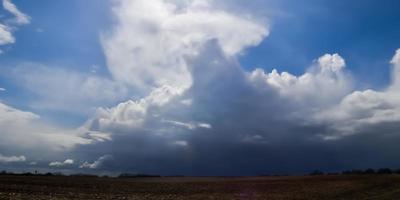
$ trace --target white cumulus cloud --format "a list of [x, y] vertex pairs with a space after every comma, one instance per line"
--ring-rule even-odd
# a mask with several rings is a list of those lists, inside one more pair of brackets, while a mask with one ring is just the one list
[[70, 159], [68, 159], [62, 162], [57, 161], [49, 163], [49, 167], [62, 167], [69, 166], [74, 164], [74, 160]]
[[20, 162], [24, 162], [26, 161], [26, 157], [24, 156], [5, 156], [1, 154], [0, 155], [0, 163], [9, 163]]
[[128, 130], [130, 129], [141, 128], [146, 119], [149, 115], [149, 111], [150, 112], [158, 107], [161, 107], [170, 102], [174, 98], [182, 94], [182, 89], [178, 88], [174, 88], [169, 86], [163, 86], [163, 87], [156, 89], [148, 96], [139, 100], [135, 101], [131, 100], [126, 102], [121, 103], [113, 108], [99, 108], [90, 125], [91, 129], [105, 131], [109, 130], [111, 131], [116, 128], [122, 128]]
[[[327, 137], [334, 139], [344, 135], [349, 135], [358, 133], [367, 132], [374, 127], [387, 126], [390, 124], [395, 124], [400, 122], [400, 96], [399, 92], [400, 88], [400, 50], [397, 50], [391, 62], [393, 66], [392, 71], [392, 83], [385, 89], [381, 91], [372, 90], [370, 89], [362, 91], [354, 91], [347, 95], [336, 105], [330, 109], [316, 114], [315, 118], [312, 120], [319, 121], [323, 121], [331, 126], [337, 136], [333, 136]], [[396, 128], [397, 126], [392, 127]]]
[[287, 72], [278, 73], [278, 70], [273, 70], [270, 74], [261, 69], [257, 69], [250, 73], [249, 77], [252, 82], [257, 85], [257, 87], [266, 89], [271, 88], [280, 94], [282, 97], [287, 98], [293, 103], [298, 104], [296, 109], [313, 109], [324, 108], [329, 105], [336, 103], [345, 96], [352, 90], [352, 81], [345, 71], [345, 61], [339, 54], [325, 54], [318, 59], [314, 66], [310, 67], [307, 72], [302, 75], [298, 76], [293, 75]]

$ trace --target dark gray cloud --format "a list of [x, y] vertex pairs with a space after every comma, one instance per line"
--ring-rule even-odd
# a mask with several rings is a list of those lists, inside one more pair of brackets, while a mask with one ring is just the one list
[[[325, 55], [304, 75], [292, 80], [283, 78], [283, 73], [276, 77], [271, 74], [264, 74], [265, 82], [259, 82], [253, 73], [245, 72], [235, 59], [224, 54], [217, 41], [213, 40], [205, 44], [198, 56], [187, 58], [193, 80], [192, 86], [187, 91], [172, 93], [170, 88], [157, 91], [171, 95], [166, 103], [158, 104], [156, 98], [165, 96], [154, 94], [142, 100], [112, 109], [107, 116], [101, 115], [91, 121], [95, 131], [105, 131], [111, 133], [112, 140], [92, 146], [82, 146], [79, 151], [90, 152], [84, 156], [92, 157], [90, 151], [98, 155], [107, 154], [113, 155], [113, 160], [108, 166], [108, 170], [163, 174], [170, 175], [176, 174], [195, 175], [252, 175], [274, 173], [302, 173], [317, 169], [331, 171], [355, 168], [382, 167], [396, 167], [400, 162], [395, 161], [397, 148], [396, 141], [399, 137], [397, 133], [398, 127], [394, 122], [363, 123], [363, 127], [345, 129], [341, 121], [354, 120], [337, 116], [337, 112], [348, 112], [339, 109], [333, 110], [352, 96], [349, 78], [343, 70], [344, 64], [339, 56]], [[272, 80], [267, 81], [271, 76], [274, 80], [289, 80], [290, 84], [282, 83], [278, 88]], [[301, 89], [310, 85], [326, 91]], [[207, 128], [190, 126], [197, 123], [208, 124]], [[330, 88], [344, 84], [345, 89]], [[376, 112], [368, 107], [362, 112]], [[109, 120], [108, 115], [120, 117]], [[285, 86], [297, 88], [293, 91]], [[189, 99], [190, 104], [181, 103]], [[120, 115], [135, 116], [126, 118]], [[346, 126], [359, 126], [354, 123]], [[319, 83], [325, 81], [332, 84]], [[138, 111], [142, 115], [135, 115]], [[146, 110], [138, 109], [138, 106]]]

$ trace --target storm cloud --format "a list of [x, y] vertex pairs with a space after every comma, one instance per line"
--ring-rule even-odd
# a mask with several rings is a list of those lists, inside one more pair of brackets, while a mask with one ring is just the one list
[[[225, 41], [217, 35], [204, 33], [207, 37], [197, 40], [188, 53], [186, 48], [168, 40], [162, 40], [163, 49], [176, 49], [175, 55], [180, 56], [181, 69], [165, 68], [168, 72], [183, 75], [178, 77], [168, 76], [169, 81], [162, 83], [148, 82], [154, 87], [146, 97], [121, 103], [116, 107], [99, 109], [96, 115], [85, 124], [89, 130], [110, 133], [112, 140], [92, 147], [97, 154], [110, 154], [114, 156], [112, 168], [116, 170], [171, 174], [183, 173], [192, 174], [254, 174], [288, 172], [303, 172], [317, 168], [329, 170], [356, 167], [368, 167], [372, 165], [367, 156], [392, 156], [397, 147], [393, 146], [393, 151], [384, 151], [380, 148], [368, 148], [368, 146], [380, 146], [375, 141], [392, 144], [393, 139], [397, 137], [398, 108], [395, 94], [399, 51], [393, 59], [393, 83], [384, 91], [358, 91], [354, 88], [352, 75], [346, 69], [346, 61], [338, 54], [325, 54], [315, 60], [304, 74], [298, 76], [276, 70], [268, 73], [261, 69], [247, 71], [238, 63], [238, 56], [249, 45], [257, 45], [258, 41], [242, 45], [234, 51], [229, 48], [236, 45], [235, 41]], [[120, 23], [116, 25], [118, 31], [126, 29], [128, 25], [130, 30], [142, 29], [151, 26], [158, 33], [143, 41], [157, 41], [158, 35], [181, 33], [178, 29], [168, 29], [156, 28], [163, 21], [142, 20], [138, 22], [138, 18], [121, 16], [122, 10], [135, 10], [137, 2], [131, 3], [121, 1], [114, 10]], [[208, 12], [214, 11], [213, 1], [190, 1], [186, 5], [170, 1], [159, 1], [155, 8], [149, 5], [149, 9], [171, 9], [182, 17], [204, 9]], [[148, 70], [159, 67], [150, 63], [161, 63], [165, 60], [155, 52], [155, 56], [145, 56], [149, 62], [132, 65], [132, 69], [141, 68]], [[116, 38], [123, 42], [121, 31], [110, 35], [104, 40], [106, 52], [111, 60], [119, 59], [106, 48], [118, 44]], [[122, 61], [136, 62], [135, 57], [144, 54], [127, 49], [119, 49], [123, 55], [129, 52], [135, 56], [124, 56]], [[236, 34], [250, 36], [242, 33], [240, 27], [227, 27], [230, 31], [223, 36], [234, 39]], [[267, 36], [268, 25], [264, 24], [257, 32], [252, 31], [253, 37]], [[159, 80], [165, 73], [155, 73], [146, 75], [146, 80]], [[184, 32], [189, 35], [199, 33], [198, 29], [192, 27]], [[141, 82], [142, 77], [130, 76], [131, 84]], [[109, 62], [111, 70], [120, 72], [117, 64]], [[186, 79], [189, 73], [190, 85], [186, 82], [178, 83]], [[256, 21], [249, 21], [244, 24], [260, 24]], [[393, 162], [382, 163], [382, 165], [394, 166]], [[229, 11], [217, 11], [222, 12], [229, 16]], [[204, 17], [214, 18], [213, 14]], [[364, 152], [363, 156], [355, 152]], [[135, 85], [140, 87], [142, 83]]]
[[[58, 150], [52, 157], [61, 156], [72, 158], [62, 162], [53, 162], [52, 167], [74, 165], [75, 170], [143, 173], [169, 175], [256, 175], [272, 173], [302, 173], [317, 169], [331, 171], [354, 168], [383, 167], [397, 167], [400, 163], [396, 153], [400, 150], [398, 146], [400, 125], [400, 49], [389, 63], [392, 67], [392, 81], [385, 89], [377, 90], [356, 88], [345, 59], [337, 52], [321, 52], [321, 56], [313, 61], [303, 74], [297, 75], [275, 69], [268, 73], [263, 68], [249, 69], [242, 66], [238, 60], [249, 47], [255, 47], [268, 37], [270, 30], [268, 22], [248, 13], [244, 13], [210, 0], [190, 0], [186, 1], [170, 0], [149, 1], [143, 0], [114, 0], [112, 12], [116, 20], [111, 29], [101, 34], [101, 41], [111, 78], [106, 80], [93, 77], [86, 78], [94, 84], [85, 85], [79, 90], [95, 88], [90, 99], [96, 99], [96, 95], [102, 95], [106, 102], [119, 100], [115, 106], [98, 107], [84, 124], [75, 129], [61, 129], [42, 122], [36, 125], [41, 118], [33, 113], [21, 111], [0, 103], [0, 126], [5, 128], [1, 145], [15, 145], [24, 142], [24, 147], [34, 149], [41, 145]], [[31, 129], [29, 140], [22, 137], [22, 132]], [[79, 82], [85, 82], [86, 77], [74, 75]], [[33, 83], [43, 86], [47, 83], [28, 79]], [[49, 74], [58, 71], [41, 69]], [[9, 120], [16, 120], [19, 124], [9, 124]], [[70, 97], [77, 91], [70, 88]], [[104, 93], [101, 88], [114, 91]], [[78, 94], [78, 100], [87, 98]], [[117, 95], [124, 96], [124, 101], [120, 100]]]

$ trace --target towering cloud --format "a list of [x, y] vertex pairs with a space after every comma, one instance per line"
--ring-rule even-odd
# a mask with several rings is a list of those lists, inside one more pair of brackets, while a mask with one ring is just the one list
[[[110, 69], [116, 80], [124, 82], [135, 88], [140, 88], [145, 97], [125, 102], [113, 108], [101, 108], [94, 117], [85, 124], [88, 130], [109, 133], [112, 140], [102, 144], [100, 152], [105, 154], [112, 153], [103, 149], [112, 148], [115, 165], [127, 167], [121, 169], [153, 170], [173, 173], [188, 170], [192, 172], [215, 172], [227, 167], [230, 173], [240, 169], [220, 164], [228, 162], [240, 165], [250, 156], [254, 158], [252, 165], [247, 168], [250, 172], [260, 170], [259, 164], [276, 166], [265, 157], [273, 157], [284, 163], [284, 170], [289, 168], [286, 164], [297, 162], [305, 168], [309, 161], [323, 155], [318, 153], [312, 153], [317, 147], [332, 152], [331, 147], [352, 139], [351, 135], [361, 135], [366, 132], [371, 132], [368, 127], [378, 128], [388, 123], [398, 122], [398, 112], [396, 89], [398, 54], [393, 58], [394, 71], [393, 84], [385, 91], [354, 91], [352, 78], [346, 70], [346, 61], [338, 54], [326, 54], [317, 59], [304, 74], [298, 76], [276, 70], [268, 73], [261, 69], [246, 71], [237, 61], [238, 54], [248, 46], [257, 45], [268, 33], [268, 26], [253, 20], [249, 17], [240, 17], [225, 10], [219, 10], [212, 1], [120, 1], [116, 5], [114, 12], [118, 22], [112, 31], [103, 36], [103, 43]], [[289, 153], [300, 147], [305, 161], [299, 162]], [[165, 162], [164, 170], [154, 166], [158, 162]], [[394, 134], [397, 126], [394, 126], [386, 132]], [[372, 131], [373, 137], [382, 138], [377, 132]], [[287, 149], [277, 148], [281, 145], [287, 146]], [[179, 168], [172, 163], [180, 163]], [[158, 14], [149, 16], [149, 12]]]
[[209, 40], [216, 39], [225, 53], [229, 55], [234, 55], [242, 51], [245, 47], [257, 45], [268, 33], [268, 29], [261, 24], [248, 18], [240, 17], [228, 12], [215, 8], [212, 1], [186, 1], [164, 0], [153, 1], [139, 0], [132, 1], [128, 0], [119, 0], [113, 10], [117, 21], [113, 30], [104, 34], [102, 41], [108, 64], [109, 70], [117, 80], [127, 83], [141, 91], [164, 85], [185, 88], [190, 87], [192, 80], [185, 57], [197, 54], [201, 46]]
[[[38, 67], [18, 79], [29, 83], [31, 92], [44, 86], [35, 93], [57, 100], [56, 108], [69, 101], [78, 111], [87, 105], [76, 102], [106, 102], [119, 101], [118, 105], [99, 107], [81, 127], [71, 130], [48, 125], [37, 114], [22, 111], [0, 103], [0, 127], [2, 127], [0, 147], [19, 150], [18, 145], [32, 149], [43, 147], [65, 154], [73, 154], [79, 166], [69, 160], [54, 163], [50, 166], [67, 166], [88, 170], [128, 171], [170, 174], [220, 175], [227, 174], [259, 174], [267, 172], [307, 171], [315, 168], [334, 169], [357, 167], [369, 162], [365, 155], [393, 158], [398, 149], [394, 141], [399, 138], [400, 103], [400, 49], [390, 62], [393, 66], [391, 84], [382, 91], [356, 89], [344, 58], [337, 54], [323, 54], [314, 60], [303, 74], [297, 75], [275, 69], [268, 73], [262, 68], [251, 70], [242, 66], [238, 60], [246, 48], [258, 45], [269, 33], [269, 25], [248, 14], [238, 13], [212, 0], [114, 0], [113, 12], [115, 23], [110, 30], [102, 34], [101, 40], [112, 79], [104, 79], [93, 75], [84, 76], [68, 71], [50, 70]], [[55, 93], [61, 88], [66, 95], [61, 98]], [[378, 150], [385, 145], [390, 147], [390, 151]], [[76, 101], [64, 97], [76, 95]], [[378, 160], [385, 164], [400, 163]]]

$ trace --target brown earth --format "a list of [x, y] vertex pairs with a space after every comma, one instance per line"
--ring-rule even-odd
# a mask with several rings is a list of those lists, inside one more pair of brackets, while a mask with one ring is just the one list
[[46, 199], [115, 199], [128, 200], [155, 199], [159, 200], [168, 199], [180, 199], [184, 200], [193, 199], [203, 200], [210, 199], [233, 199], [237, 200], [256, 199], [279, 200], [305, 200], [322, 199], [328, 200], [332, 199], [339, 200], [351, 199], [386, 200], [400, 199], [400, 175], [366, 175], [352, 176], [338, 175], [336, 176], [310, 176], [288, 177], [265, 177], [243, 178], [136, 178], [126, 179], [82, 177], [48, 177], [0, 176], [0, 199], [27, 199], [31, 200]]

